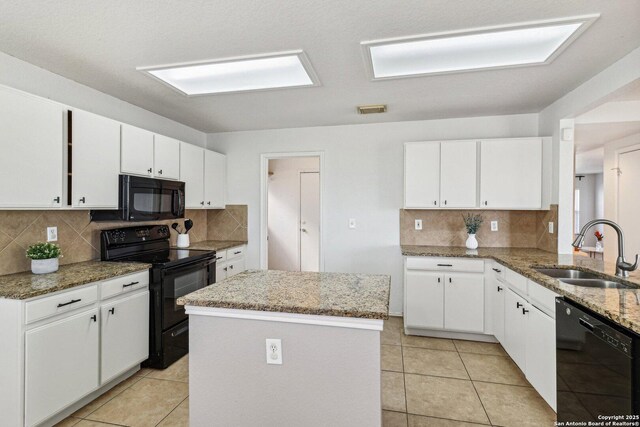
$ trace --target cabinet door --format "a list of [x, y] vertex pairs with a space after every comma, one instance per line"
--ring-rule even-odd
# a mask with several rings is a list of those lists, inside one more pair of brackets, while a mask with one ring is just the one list
[[440, 184], [440, 206], [452, 208], [465, 208], [477, 206], [477, 141], [446, 141], [441, 143]]
[[552, 408], [556, 411], [556, 347], [555, 320], [541, 311], [534, 307], [528, 306], [526, 336], [526, 368], [525, 373], [528, 380], [531, 384]]
[[180, 176], [180, 141], [161, 135], [154, 135], [154, 176], [158, 178], [178, 180]]
[[123, 124], [121, 131], [121, 172], [124, 174], [131, 174], [145, 176], [152, 176], [153, 172], [154, 148], [154, 134], [148, 131], [128, 125]]
[[105, 384], [120, 374], [147, 359], [149, 354], [149, 292], [145, 291], [132, 296], [116, 299], [101, 306], [101, 384]]
[[25, 337], [25, 425], [32, 426], [78, 400], [98, 388], [99, 328], [97, 320], [98, 310], [94, 309], [46, 325], [26, 332]]
[[226, 263], [217, 263], [216, 266], [216, 273], [215, 282], [217, 283], [227, 278], [227, 274], [228, 268]]
[[234, 260], [228, 262], [227, 266], [228, 268], [227, 273], [227, 277], [231, 277], [244, 271], [245, 269], [245, 261], [244, 257], [239, 257], [241, 258], [233, 259]]
[[484, 333], [484, 276], [480, 274], [451, 273], [444, 276], [444, 328], [448, 330]]
[[0, 88], [0, 144], [3, 154], [0, 158], [0, 180], [4, 183], [0, 187], [0, 207], [43, 208], [61, 207], [63, 183], [63, 133], [64, 111], [62, 107], [52, 102], [18, 91], [6, 88]]
[[72, 152], [72, 206], [84, 208], [118, 208], [118, 195], [119, 187], [118, 178], [120, 171], [120, 123], [94, 114], [79, 110], [74, 110], [72, 114], [72, 144], [70, 148]]
[[404, 147], [404, 162], [405, 170], [404, 172], [405, 208], [428, 208], [438, 207], [440, 202], [440, 142], [421, 142], [419, 143], [406, 143]]
[[507, 287], [505, 297], [505, 313], [504, 320], [505, 328], [503, 346], [507, 352], [524, 373], [525, 369], [526, 359], [526, 317], [523, 313], [523, 308], [527, 309], [525, 300], [508, 288]]
[[541, 209], [542, 175], [542, 140], [538, 138], [523, 138], [517, 139], [481, 140], [481, 172], [480, 177], [481, 197], [480, 201], [481, 207], [498, 208]]
[[492, 295], [492, 305], [491, 309], [493, 332], [495, 337], [500, 343], [504, 343], [505, 319], [505, 285], [501, 282], [495, 279], [492, 284], [491, 297]]
[[190, 209], [197, 208], [202, 208], [204, 204], [204, 149], [200, 147], [182, 142], [180, 145], [180, 180], [185, 182], [185, 190], [186, 208]]
[[205, 192], [205, 208], [225, 209], [226, 177], [226, 155], [205, 149], [205, 161], [204, 170], [205, 182], [204, 186]]
[[405, 327], [440, 329], [444, 328], [444, 291], [443, 276], [439, 273], [410, 270], [406, 272], [405, 287]]

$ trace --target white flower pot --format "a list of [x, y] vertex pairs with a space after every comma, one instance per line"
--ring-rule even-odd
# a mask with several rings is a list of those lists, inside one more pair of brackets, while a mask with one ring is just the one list
[[31, 270], [33, 274], [43, 274], [55, 272], [59, 269], [59, 258], [53, 258], [49, 259], [31, 259]]
[[478, 242], [475, 234], [469, 234], [467, 239], [466, 242], [466, 247], [469, 249], [477, 249], [478, 247]]

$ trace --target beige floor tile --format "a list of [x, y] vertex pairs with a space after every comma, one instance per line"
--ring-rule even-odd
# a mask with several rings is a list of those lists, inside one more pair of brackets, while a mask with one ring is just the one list
[[470, 423], [446, 419], [427, 417], [409, 414], [408, 417], [408, 427], [468, 427], [481, 426], [484, 424]]
[[382, 427], [407, 427], [407, 414], [399, 412], [386, 411], [382, 410]]
[[515, 385], [530, 386], [522, 372], [510, 358], [506, 357], [482, 354], [460, 353], [463, 362], [472, 380], [505, 384]]
[[74, 413], [72, 416], [82, 418], [86, 418], [90, 414], [124, 391], [125, 390], [130, 387], [141, 379], [141, 377], [134, 375], [115, 386]]
[[89, 420], [82, 420], [73, 427], [113, 427], [114, 425], [115, 424], [105, 423]]
[[402, 350], [401, 346], [389, 345], [381, 345], [381, 364], [382, 370], [390, 371], [403, 372]]
[[476, 388], [481, 400], [492, 423], [502, 426], [510, 426], [553, 427], [556, 419], [554, 411], [549, 407], [533, 388], [480, 382], [473, 382]]
[[472, 353], [493, 355], [500, 356], [508, 356], [500, 344], [496, 343], [491, 343], [471, 341], [459, 340], [454, 340], [455, 348], [461, 353]]
[[394, 316], [390, 316], [389, 319], [384, 321], [385, 327], [391, 327], [402, 330], [404, 327], [404, 322], [402, 317]]
[[381, 336], [381, 344], [390, 345], [401, 345], [401, 338], [403, 333], [401, 329], [393, 327], [393, 325], [388, 326], [385, 322]]
[[146, 378], [150, 378], [168, 380], [188, 382], [189, 374], [189, 363], [188, 354], [177, 361], [167, 368], [162, 370], [157, 369], [153, 369], [145, 375]]
[[142, 368], [133, 375], [137, 376], [141, 376], [143, 377], [147, 375], [154, 370], [151, 369], [149, 368]]
[[471, 381], [455, 379], [409, 374], [405, 374], [407, 401], [407, 412], [412, 414], [487, 424], [489, 421]]
[[92, 420], [125, 425], [134, 427], [141, 426], [155, 426], [180, 404], [188, 395], [188, 384], [183, 382], [158, 380], [144, 377], [120, 394], [91, 414], [87, 418]]
[[77, 425], [81, 420], [80, 418], [70, 417], [69, 417], [65, 419], [56, 424], [54, 427], [69, 427]]
[[402, 346], [427, 348], [431, 349], [438, 350], [457, 351], [455, 347], [452, 340], [446, 339], [427, 337], [404, 335], [402, 335]]
[[382, 408], [387, 410], [405, 412], [406, 408], [405, 390], [404, 377], [402, 373], [383, 371], [382, 374]]
[[189, 399], [187, 398], [166, 417], [157, 427], [189, 427]]
[[435, 350], [413, 347], [403, 347], [403, 357], [405, 372], [410, 373], [465, 379], [470, 379], [458, 353], [450, 351]]

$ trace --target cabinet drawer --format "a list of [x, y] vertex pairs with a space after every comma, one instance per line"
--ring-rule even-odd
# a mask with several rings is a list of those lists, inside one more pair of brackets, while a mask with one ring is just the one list
[[149, 274], [148, 269], [144, 271], [124, 276], [120, 276], [112, 279], [107, 280], [101, 283], [101, 298], [106, 299], [116, 295], [118, 295], [147, 287], [149, 283]]
[[245, 251], [245, 247], [244, 245], [236, 247], [227, 249], [227, 255], [226, 253], [227, 260], [232, 260], [230, 259], [238, 258], [243, 256]]
[[523, 276], [510, 270], [505, 268], [505, 279], [508, 284], [519, 291], [519, 293], [526, 295], [527, 293], [527, 279]]
[[499, 264], [494, 262], [489, 265], [490, 271], [490, 277], [492, 277], [496, 279], [504, 280], [506, 268]]
[[555, 300], [559, 295], [539, 284], [529, 280], [528, 283], [528, 293], [531, 303], [552, 318], [555, 319]]
[[94, 285], [66, 292], [25, 303], [25, 318], [27, 324], [49, 317], [74, 310], [80, 307], [90, 305], [96, 302], [98, 298], [97, 285]]
[[221, 250], [223, 251], [216, 251], [216, 261], [219, 265], [219, 263], [223, 263], [226, 261], [227, 257], [227, 251], [225, 250]]
[[484, 260], [475, 259], [455, 258], [427, 257], [408, 257], [406, 260], [406, 268], [412, 270], [424, 270], [449, 271], [474, 272], [484, 273]]

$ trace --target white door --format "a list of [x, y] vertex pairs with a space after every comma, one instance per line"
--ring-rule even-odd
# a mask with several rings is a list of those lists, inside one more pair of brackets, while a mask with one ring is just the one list
[[79, 110], [74, 110], [72, 114], [72, 170], [72, 194], [71, 203], [72, 207], [89, 208], [118, 208], [118, 180], [120, 169], [120, 123], [94, 114]]
[[180, 145], [180, 180], [185, 182], [185, 204], [186, 208], [191, 209], [200, 208], [204, 207], [204, 149], [200, 147], [182, 142]]
[[444, 329], [457, 331], [476, 332], [480, 333], [484, 332], [484, 276], [480, 274], [449, 273], [444, 276]]
[[32, 426], [78, 400], [98, 387], [99, 359], [99, 338], [98, 309], [93, 309], [46, 325], [26, 332], [25, 337], [25, 425]]
[[161, 135], [156, 134], [154, 137], [154, 176], [158, 178], [178, 180], [180, 176], [180, 141]]
[[122, 123], [121, 132], [121, 172], [124, 174], [131, 174], [145, 176], [152, 176], [154, 171], [153, 167], [154, 153], [154, 134], [148, 131], [128, 125]]
[[477, 141], [446, 141], [441, 143], [440, 183], [441, 187], [440, 192], [440, 207], [459, 208], [476, 207], [477, 203]]
[[556, 410], [556, 343], [555, 320], [533, 306], [529, 306], [527, 314], [526, 345], [526, 377], [531, 384], [552, 408]]
[[444, 276], [439, 273], [423, 271], [414, 271], [410, 270], [406, 272], [405, 285], [405, 309], [404, 318], [406, 327], [413, 328], [443, 329], [444, 325]]
[[492, 286], [491, 293], [492, 303], [491, 307], [492, 313], [492, 319], [493, 333], [497, 340], [501, 343], [504, 341], [505, 322], [505, 285], [501, 282], [497, 280], [494, 280]]
[[404, 163], [405, 169], [404, 173], [405, 185], [405, 208], [421, 208], [438, 207], [440, 202], [440, 142], [421, 142], [417, 143], [405, 143], [404, 150]]
[[520, 138], [518, 139], [508, 139], [486, 140], [481, 141], [480, 194], [480, 208], [502, 208], [535, 209], [541, 208], [542, 176], [542, 140], [538, 138]]
[[145, 291], [125, 298], [116, 299], [101, 306], [101, 384], [103, 385], [128, 369], [148, 358], [149, 354], [149, 330], [148, 326], [149, 318], [149, 292]]
[[59, 105], [21, 92], [6, 88], [0, 88], [0, 145], [2, 152], [0, 159], [0, 178], [4, 184], [0, 188], [0, 207], [49, 208], [60, 207], [62, 203], [63, 178], [63, 135], [64, 109]]
[[507, 287], [505, 297], [505, 315], [504, 320], [505, 324], [504, 341], [501, 343], [507, 352], [524, 373], [525, 369], [526, 361], [526, 318], [522, 309], [529, 309], [525, 306], [526, 302], [523, 299]]
[[307, 271], [318, 272], [320, 269], [320, 174], [317, 172], [301, 172], [300, 175], [300, 238], [299, 258], [300, 262], [300, 271]]
[[636, 254], [640, 254], [640, 223], [637, 217], [640, 210], [640, 197], [638, 197], [638, 183], [640, 183], [640, 149], [619, 154], [618, 165], [620, 173], [618, 177], [618, 221], [625, 234], [625, 254], [628, 261], [633, 262]]
[[226, 199], [226, 155], [209, 150], [205, 150], [204, 156], [205, 160], [204, 167], [204, 180], [205, 208], [225, 209]]

